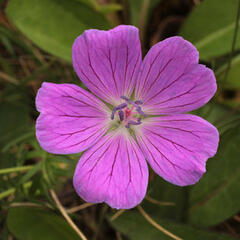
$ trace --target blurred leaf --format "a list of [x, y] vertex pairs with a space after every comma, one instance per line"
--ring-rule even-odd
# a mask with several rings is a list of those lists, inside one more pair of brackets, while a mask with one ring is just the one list
[[11, 146], [15, 144], [24, 139], [25, 135], [32, 131], [32, 126], [29, 124], [30, 122], [29, 114], [28, 97], [26, 94], [26, 89], [21, 87], [17, 87], [12, 85], [8, 85], [2, 93], [2, 97], [3, 101], [0, 104], [0, 147], [1, 151], [7, 146]]
[[[187, 19], [180, 33], [183, 37], [192, 42], [197, 48], [200, 52], [200, 59], [207, 59], [224, 54], [230, 52], [232, 44], [235, 26], [237, 10], [238, 0], [233, 0], [223, 1], [219, 2], [219, 0], [205, 0], [198, 6], [194, 8], [190, 15]], [[240, 41], [237, 41], [237, 48], [240, 48]], [[238, 38], [240, 35], [240, 30], [239, 32]]]
[[22, 240], [53, 240], [57, 239], [66, 240], [78, 240], [80, 239], [73, 229], [72, 229], [64, 219], [53, 212], [48, 210], [44, 209], [29, 207], [15, 207], [9, 209], [8, 213], [7, 220], [8, 227], [10, 231], [17, 239]]
[[103, 4], [105, 5], [100, 5], [99, 11], [103, 13], [104, 14], [106, 14], [117, 11], [122, 10], [122, 6], [119, 4]]
[[[238, 57], [233, 58], [231, 63], [231, 67], [228, 73], [227, 78], [225, 82], [223, 82], [223, 87], [229, 89], [240, 89], [240, 55], [236, 56]], [[218, 82], [222, 82], [224, 80], [225, 74], [227, 68], [227, 64], [226, 64], [219, 69], [218, 70], [216, 74]]]
[[185, 193], [185, 189], [181, 187], [176, 186], [165, 181], [157, 175], [155, 175], [154, 180], [150, 182], [147, 195], [153, 199], [158, 201], [159, 202], [166, 202], [174, 204], [172, 205], [166, 206], [159, 204], [154, 204], [146, 199], [143, 203], [143, 205], [144, 209], [152, 215], [157, 216], [161, 216], [161, 218], [168, 218], [172, 220], [182, 220], [183, 216], [184, 207]]
[[42, 166], [42, 162], [40, 162], [36, 164], [29, 170], [28, 171], [23, 177], [22, 176], [18, 183], [20, 185], [25, 183], [26, 182], [32, 177], [40, 170], [41, 170]]
[[213, 159], [210, 159], [207, 165], [207, 171], [204, 177], [197, 184], [192, 187], [190, 194], [190, 201], [189, 218], [190, 222], [198, 225], [207, 226], [218, 224], [240, 211], [240, 189], [239, 185], [240, 179], [240, 164], [239, 160], [240, 152], [240, 126], [238, 126], [225, 132], [221, 138], [219, 148], [217, 153]]
[[98, 4], [99, 5], [97, 1], [98, 0], [76, 0], [74, 1], [80, 2], [87, 5], [92, 8], [94, 9], [98, 8]]
[[0, 36], [0, 40], [1, 42], [4, 46], [8, 52], [11, 56], [15, 56], [15, 52], [13, 47], [11, 43], [7, 37], [5, 36]]
[[28, 110], [23, 106], [16, 105], [9, 103], [3, 103], [1, 104], [0, 105], [0, 137], [1, 135], [0, 142], [0, 148], [2, 148], [10, 142], [22, 135], [26, 133], [27, 130], [28, 132], [29, 125]]
[[112, 12], [117, 11], [122, 9], [122, 6], [120, 4], [114, 3], [99, 4], [98, 1], [99, 0], [74, 0], [82, 3], [83, 3], [87, 5], [95, 10], [104, 13], [102, 14], [106, 14]]
[[[127, 211], [121, 215], [115, 220], [110, 222], [115, 229], [125, 234], [131, 240], [160, 240], [158, 239], [164, 240], [168, 240], [171, 238], [158, 230], [145, 220], [143, 216], [138, 213], [134, 211]], [[168, 230], [172, 233], [185, 240], [226, 240], [234, 240], [234, 238], [227, 236], [211, 232], [203, 231], [183, 224], [179, 224], [167, 221], [164, 221], [154, 217], [154, 220], [159, 224]]]
[[147, 22], [150, 14], [155, 6], [163, 0], [148, 0], [150, 1], [142, 0], [129, 0], [128, 2], [130, 10], [131, 22], [133, 25], [137, 26], [139, 25], [139, 21], [142, 13], [142, 9], [146, 7], [148, 9], [144, 10], [146, 11], [145, 22]]
[[27, 46], [25, 42], [20, 39], [16, 32], [13, 31], [8, 29], [5, 27], [1, 25], [0, 26], [0, 35], [5, 37], [14, 44], [16, 44], [18, 46], [27, 53], [32, 53], [31, 49]]
[[21, 31], [31, 40], [45, 51], [71, 62], [71, 53], [72, 45], [76, 37], [78, 36], [86, 29], [92, 28], [103, 29], [109, 28], [109, 24], [104, 16], [90, 8], [85, 4], [72, 0], [64, 1], [66, 0], [22, 0], [20, 5], [18, 0], [11, 0], [8, 5], [7, 10], [7, 15], [17, 27]]

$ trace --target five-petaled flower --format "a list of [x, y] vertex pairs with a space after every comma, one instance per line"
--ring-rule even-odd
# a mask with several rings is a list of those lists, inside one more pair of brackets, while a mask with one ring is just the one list
[[216, 82], [213, 71], [198, 63], [199, 57], [196, 48], [190, 43], [180, 37], [172, 37], [160, 42], [153, 46], [142, 61], [141, 48], [137, 27], [121, 25], [109, 31], [93, 30], [87, 30], [74, 41], [73, 48], [73, 66], [78, 76], [81, 80], [92, 93], [72, 84], [62, 84], [44, 83], [38, 92], [36, 100], [37, 109], [41, 114], [37, 120], [36, 129], [37, 138], [42, 148], [51, 153], [60, 154], [67, 154], [85, 151], [77, 165], [73, 180], [74, 186], [79, 196], [88, 202], [96, 203], [105, 202], [114, 208], [132, 208], [142, 201], [146, 193], [148, 181], [148, 163], [156, 173], [166, 180], [176, 185], [183, 186], [196, 183], [205, 172], [206, 161], [216, 153], [219, 137], [216, 128], [200, 117], [189, 114], [182, 114], [201, 107], [211, 99], [216, 90]]

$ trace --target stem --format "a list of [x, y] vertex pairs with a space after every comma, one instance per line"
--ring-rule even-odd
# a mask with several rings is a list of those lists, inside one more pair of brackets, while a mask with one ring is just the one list
[[87, 238], [85, 236], [75, 224], [69, 216], [59, 200], [54, 190], [52, 189], [49, 190], [52, 197], [52, 198], [56, 204], [56, 205], [63, 216], [69, 224], [75, 231], [80, 237], [83, 240], [87, 240]]
[[18, 85], [19, 85], [19, 83], [14, 77], [10, 76], [7, 74], [3, 72], [0, 72], [0, 77], [4, 80], [13, 84]]
[[26, 166], [22, 166], [11, 168], [0, 169], [0, 174], [5, 174], [15, 172], [19, 172], [26, 171], [32, 168], [33, 166], [34, 165], [30, 165]]
[[[2, 199], [9, 196], [10, 195], [14, 193], [15, 193], [16, 189], [17, 188], [12, 188], [8, 189], [8, 190], [1, 193], [0, 194], [0, 199]], [[25, 189], [31, 187], [32, 183], [32, 181], [28, 182], [23, 185], [23, 189], [24, 187]]]
[[122, 209], [118, 211], [109, 219], [112, 221], [114, 221], [116, 219], [127, 210], [123, 209]]
[[139, 204], [137, 207], [140, 212], [149, 223], [165, 234], [173, 239], [178, 240], [182, 240], [182, 239], [173, 234], [155, 222], [143, 209]]
[[224, 78], [222, 82], [222, 83], [226, 82], [229, 71], [231, 67], [232, 59], [235, 49], [236, 42], [239, 28], [240, 11], [240, 0], [238, 2], [237, 14], [236, 18], [235, 29], [233, 38], [232, 47], [228, 62], [227, 68], [225, 72]]
[[74, 207], [73, 207], [69, 209], [66, 210], [68, 214], [74, 213], [78, 211], [82, 210], [91, 206], [96, 205], [93, 203], [84, 203], [78, 206]]
[[145, 199], [150, 202], [154, 204], [156, 204], [162, 206], [175, 206], [175, 203], [173, 202], [165, 202], [159, 201], [150, 197], [151, 196], [146, 196]]

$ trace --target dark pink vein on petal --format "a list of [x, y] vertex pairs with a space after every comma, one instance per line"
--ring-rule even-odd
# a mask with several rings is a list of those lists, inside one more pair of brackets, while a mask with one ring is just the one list
[[129, 55], [128, 51], [128, 47], [126, 44], [126, 57], [125, 68], [124, 77], [123, 92], [123, 94], [126, 88], [127, 90], [126, 83], [126, 78], [128, 67], [128, 63], [129, 65], [128, 60], [128, 55]]
[[183, 72], [179, 77], [170, 83], [170, 84], [163, 88], [153, 96], [149, 99], [144, 102], [145, 104], [150, 101], [161, 93], [168, 88], [178, 81], [184, 74]]
[[[145, 136], [145, 137], [152, 146], [158, 151], [160, 155], [164, 158], [174, 167], [175, 166], [185, 171], [187, 171], [181, 167], [182, 166], [177, 165], [174, 163], [163, 154], [154, 144], [150, 141], [148, 137]], [[158, 162], [154, 160], [156, 163]], [[154, 157], [153, 159], [155, 159]]]
[[115, 75], [115, 71], [113, 69], [111, 55], [111, 51], [109, 47], [108, 54], [108, 58], [110, 65], [113, 78], [115, 86], [116, 91], [118, 94], [119, 96], [119, 90], [116, 82]]
[[101, 113], [103, 111], [98, 110], [100, 109], [95, 106], [81, 100], [76, 98], [69, 95], [61, 95], [60, 97], [73, 99], [74, 100], [83, 104], [84, 105], [88, 106], [95, 109], [99, 112]]
[[192, 105], [202, 100], [203, 99], [207, 98], [205, 96], [193, 102], [180, 105], [174, 106], [169, 106], [162, 108], [161, 107], [161, 111], [163, 109], [175, 108], [180, 107], [184, 107], [190, 105]]
[[76, 146], [89, 139], [95, 135], [96, 135], [97, 132], [100, 136], [102, 133], [103, 132], [99, 132], [105, 128], [103, 126], [102, 128], [98, 130], [98, 131], [93, 133], [93, 134], [89, 136], [85, 139], [79, 142], [68, 146], [62, 147], [63, 149], [68, 148], [70, 148]]
[[[160, 50], [158, 53], [159, 54], [157, 54], [152, 62], [153, 63], [151, 63], [146, 76], [144, 80], [144, 82], [142, 88], [143, 90], [145, 87], [146, 81], [148, 78], [151, 70], [154, 63], [157, 59], [159, 56], [161, 52]], [[145, 65], [146, 67], [146, 64]]]
[[[104, 141], [102, 145], [101, 145], [89, 156], [88, 157], [85, 161], [82, 166], [84, 166], [89, 159], [91, 157], [103, 146], [107, 141], [108, 143], [108, 141], [111, 137], [111, 136], [107, 138], [106, 141]], [[110, 144], [108, 147], [109, 149]]]
[[152, 131], [146, 128], [145, 129], [145, 130], [163, 139], [169, 142], [173, 145], [177, 145], [190, 152], [193, 153], [193, 151], [188, 149], [182, 145], [173, 141], [172, 140], [165, 137], [164, 137], [158, 133]]
[[179, 128], [175, 127], [171, 127], [162, 125], [159, 125], [160, 128], [165, 128], [172, 129], [180, 131], [189, 133], [196, 137], [199, 137], [197, 138], [202, 139], [196, 134], [193, 133], [195, 132], [205, 133], [207, 132], [199, 131], [192, 131]]
[[135, 73], [136, 67], [138, 63], [139, 57], [140, 59], [140, 54], [141, 54], [139, 50], [138, 56], [135, 63], [134, 68], [131, 75], [129, 82], [129, 88], [131, 85], [132, 81], [134, 73]]
[[71, 136], [78, 133], [83, 132], [91, 128], [93, 128], [101, 124], [101, 122], [96, 124], [95, 124], [86, 128], [79, 130], [69, 133], [66, 133], [62, 134], [64, 133], [60, 133], [52, 132], [61, 136], [67, 135], [71, 135]]
[[92, 101], [97, 105], [98, 105], [99, 107], [100, 103], [96, 101], [97, 100], [92, 97], [91, 98], [91, 94], [90, 96], [85, 93], [82, 91], [80, 91], [70, 86], [67, 87], [72, 88], [70, 89], [74, 90], [78, 93], [82, 94], [83, 95], [91, 101]]
[[130, 141], [132, 148], [138, 161], [139, 168], [141, 172], [141, 176], [143, 176], [142, 169], [141, 167], [139, 158], [137, 153], [136, 152], [136, 151], [131, 141]]
[[129, 153], [128, 149], [127, 140], [126, 143], [126, 148], [128, 160], [129, 170], [129, 182], [128, 186], [130, 184], [132, 180], [131, 173], [131, 165]]
[[[152, 158], [156, 165], [160, 168], [163, 173], [164, 171], [167, 176], [169, 174], [166, 174], [166, 173], [159, 164], [156, 160], [151, 151], [148, 147], [148, 146], [145, 142], [142, 137], [139, 136], [142, 142], [145, 146]], [[148, 139], [147, 139], [148, 141], [150, 140]], [[156, 148], [155, 145], [154, 147]]]
[[116, 161], [119, 150], [120, 140], [118, 140], [118, 144], [115, 155], [114, 154], [114, 159], [111, 169], [110, 175], [112, 178], [114, 168]]
[[143, 88], [143, 91], [142, 96], [144, 96], [144, 94], [146, 91], [147, 89], [149, 91], [153, 86], [159, 78], [161, 74], [167, 67], [173, 59], [169, 59], [169, 60], [164, 66], [158, 73], [157, 76], [148, 88]]
[[151, 105], [157, 105], [170, 101], [174, 99], [176, 99], [183, 96], [187, 94], [192, 94], [191, 91], [200, 85], [194, 85], [192, 88], [185, 92], [181, 94], [174, 97], [168, 99], [161, 102], [155, 103]]
[[[80, 67], [77, 68], [79, 68], [81, 72], [85, 77], [88, 81], [90, 83], [97, 89], [101, 91], [99, 92], [103, 92], [101, 93], [105, 95], [107, 94], [100, 88], [90, 80]], [[106, 86], [105, 89], [107, 89]], [[110, 95], [111, 97], [111, 94]]]

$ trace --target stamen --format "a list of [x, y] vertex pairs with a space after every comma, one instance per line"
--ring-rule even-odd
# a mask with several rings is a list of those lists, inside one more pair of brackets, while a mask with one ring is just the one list
[[[124, 120], [125, 126], [126, 128], [130, 128], [131, 125], [139, 125], [142, 123], [141, 120], [142, 117], [146, 117], [146, 114], [144, 113], [139, 105], [143, 104], [143, 101], [139, 100], [133, 101], [128, 98], [124, 96], [121, 96], [122, 99], [126, 101], [126, 102], [119, 105], [113, 108], [111, 116], [112, 121], [113, 120], [116, 112], [118, 112], [118, 115], [121, 122], [123, 122]], [[133, 120], [134, 119], [135, 119], [137, 120]]]
[[141, 115], [144, 117], [146, 117], [146, 115], [142, 110], [140, 106], [138, 106], [137, 108], [136, 106], [136, 111]]
[[143, 104], [144, 103], [140, 100], [137, 100], [134, 102], [127, 98], [128, 97], [122, 96], [121, 97], [121, 98], [127, 101], [127, 102], [135, 107], [137, 112], [144, 117], [146, 117], [146, 114], [144, 113], [139, 105]]
[[114, 118], [114, 116], [117, 111], [122, 109], [126, 107], [127, 107], [127, 103], [123, 103], [113, 108], [111, 116], [112, 121]]
[[124, 113], [121, 109], [118, 113], [120, 120], [121, 121], [125, 120], [124, 119]]
[[140, 105], [144, 104], [143, 103], [143, 101], [139, 100], [137, 100], [136, 99], [135, 104]]
[[143, 122], [141, 122], [141, 118], [138, 118], [137, 121], [133, 121], [133, 120], [128, 121], [127, 125], [124, 126], [127, 128], [129, 128], [131, 124], [132, 125], [139, 125]]
[[129, 104], [131, 100], [126, 97], [122, 95], [122, 96], [119, 97], [121, 98], [128, 102]]

